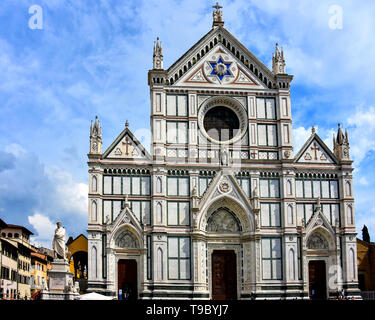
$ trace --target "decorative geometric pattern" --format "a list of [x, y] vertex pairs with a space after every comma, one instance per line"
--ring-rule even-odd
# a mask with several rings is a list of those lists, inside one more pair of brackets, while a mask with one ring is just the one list
[[209, 62], [212, 68], [210, 75], [216, 75], [221, 82], [223, 80], [225, 76], [233, 76], [233, 75], [230, 70], [230, 65], [231, 67], [232, 62], [226, 63], [222, 57], [220, 55], [218, 59], [216, 62]]

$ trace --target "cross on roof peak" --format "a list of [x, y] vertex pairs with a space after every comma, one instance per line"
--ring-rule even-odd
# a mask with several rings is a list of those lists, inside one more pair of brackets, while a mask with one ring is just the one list
[[213, 13], [213, 27], [218, 26], [223, 26], [224, 24], [222, 17], [223, 19], [223, 14], [221, 10], [219, 9], [222, 9], [222, 5], [221, 7], [218, 3], [218, 1], [215, 6], [212, 7], [215, 9]]
[[215, 6], [212, 7], [215, 8], [218, 12], [218, 10], [224, 8], [218, 4], [218, 1]]

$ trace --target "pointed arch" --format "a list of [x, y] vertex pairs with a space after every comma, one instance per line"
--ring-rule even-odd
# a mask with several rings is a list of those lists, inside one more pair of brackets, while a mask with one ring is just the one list
[[92, 178], [92, 190], [93, 192], [97, 192], [97, 178], [98, 177], [94, 176]]
[[355, 254], [353, 248], [350, 248], [348, 256], [349, 256], [348, 259], [349, 268], [348, 272], [349, 278], [350, 280], [354, 280], [356, 276], [355, 259]]
[[200, 230], [206, 230], [208, 219], [211, 215], [215, 211], [220, 208], [230, 208], [234, 215], [238, 220], [241, 226], [242, 231], [255, 229], [255, 220], [254, 215], [249, 207], [243, 205], [239, 200], [240, 199], [235, 198], [230, 195], [223, 195], [212, 199], [204, 204], [200, 210], [200, 214], [198, 218], [198, 225]]
[[289, 178], [287, 181], [287, 189], [286, 187], [287, 191], [287, 195], [291, 195], [293, 194], [292, 183], [292, 182]]
[[325, 235], [320, 231], [324, 230], [320, 227], [319, 230], [315, 230], [307, 237], [306, 241], [306, 245], [308, 249], [313, 250], [329, 250], [330, 246], [329, 242]]
[[156, 219], [158, 223], [163, 223], [163, 214], [162, 205], [159, 201], [156, 205]]
[[164, 266], [163, 259], [163, 250], [159, 247], [157, 251], [157, 271], [156, 269], [157, 280], [160, 281], [164, 280], [163, 273], [164, 275], [163, 268], [163, 264]]
[[162, 181], [161, 177], [157, 177], [156, 184], [156, 192], [158, 193], [162, 193]]
[[97, 249], [94, 245], [91, 250], [91, 262], [92, 274], [94, 278], [98, 278], [97, 258]]
[[93, 200], [91, 204], [91, 217], [92, 221], [93, 221], [97, 222], [98, 214], [98, 208], [96, 200]]
[[291, 204], [289, 204], [287, 208], [287, 220], [289, 225], [293, 225], [294, 221], [294, 217], [293, 208]]
[[290, 249], [289, 252], [289, 276], [290, 280], [295, 280], [295, 253], [293, 249]]
[[352, 225], [354, 224], [354, 222], [353, 209], [351, 205], [348, 205], [347, 208], [347, 224]]
[[350, 181], [347, 181], [345, 185], [346, 196], [351, 196], [352, 194], [351, 189], [351, 185]]

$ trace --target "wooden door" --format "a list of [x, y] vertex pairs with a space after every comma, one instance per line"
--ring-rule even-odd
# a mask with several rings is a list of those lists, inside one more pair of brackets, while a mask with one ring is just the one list
[[137, 262], [134, 260], [120, 260], [118, 263], [118, 290], [122, 290], [122, 297], [119, 296], [119, 299], [124, 300], [136, 300], [138, 296], [137, 289]]
[[324, 300], [327, 298], [326, 277], [326, 270], [325, 261], [310, 261], [309, 264], [309, 295], [311, 299], [316, 300]]
[[233, 300], [237, 299], [237, 279], [236, 260], [236, 256], [234, 251], [214, 251], [212, 255], [212, 300]]

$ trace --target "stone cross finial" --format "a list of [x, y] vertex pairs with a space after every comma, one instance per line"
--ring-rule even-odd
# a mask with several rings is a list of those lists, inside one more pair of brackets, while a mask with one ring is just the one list
[[125, 126], [127, 129], [129, 127], [129, 123], [127, 119], [126, 121]]
[[215, 6], [212, 7], [215, 9], [216, 9], [213, 13], [213, 27], [216, 26], [223, 26], [224, 24], [222, 17], [223, 19], [223, 14], [221, 10], [219, 10], [223, 7], [218, 4], [218, 1]]
[[312, 134], [315, 134], [316, 132], [316, 130], [314, 126], [313, 125], [311, 130]]

